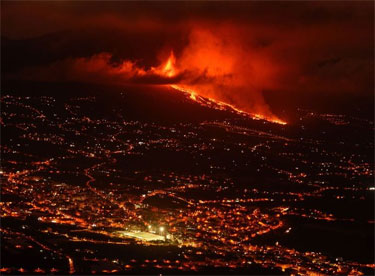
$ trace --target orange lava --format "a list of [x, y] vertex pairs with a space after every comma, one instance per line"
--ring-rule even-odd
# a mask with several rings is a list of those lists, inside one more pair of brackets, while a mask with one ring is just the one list
[[[276, 118], [272, 118], [266, 117], [260, 114], [254, 114], [243, 111], [230, 104], [219, 101], [212, 98], [210, 98], [199, 96], [198, 92], [188, 88], [185, 88], [180, 85], [171, 85], [169, 86], [179, 91], [189, 94], [189, 98], [194, 101], [202, 105], [212, 107], [216, 109], [223, 110], [230, 110], [235, 112], [238, 114], [251, 117], [252, 119], [261, 120], [265, 120], [269, 122], [285, 125], [287, 124], [286, 122]], [[213, 106], [213, 104], [215, 105], [217, 106]]]
[[[265, 120], [274, 123], [284, 125], [288, 124], [286, 122], [281, 120], [274, 116], [266, 116], [262, 114], [254, 113], [250, 113], [240, 109], [231, 104], [220, 101], [210, 97], [205, 96], [201, 96], [200, 92], [191, 88], [187, 85], [177, 84], [170, 84], [169, 86], [176, 90], [183, 92], [188, 94], [190, 99], [200, 104], [201, 105], [206, 106], [220, 110], [229, 110], [238, 114], [250, 117], [257, 120]], [[154, 71], [161, 75], [172, 77], [176, 76], [178, 72], [175, 65], [176, 63], [176, 59], [172, 51], [167, 61], [163, 65], [159, 67], [154, 69]]]

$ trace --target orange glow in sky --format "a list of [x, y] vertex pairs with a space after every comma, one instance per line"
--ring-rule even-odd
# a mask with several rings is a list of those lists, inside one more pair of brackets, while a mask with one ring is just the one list
[[[234, 105], [219, 100], [214, 97], [210, 97], [203, 93], [199, 90], [199, 86], [194, 85], [182, 84], [170, 84], [169, 86], [177, 90], [188, 94], [190, 99], [202, 105], [206, 106], [210, 105], [211, 108], [214, 103], [216, 109], [225, 110], [230, 110], [238, 114], [248, 116], [254, 119], [260, 119], [279, 124], [285, 125], [287, 123], [282, 120], [271, 114], [254, 113], [242, 110]], [[172, 51], [166, 62], [165, 62], [159, 67], [155, 69], [155, 72], [168, 77], [172, 77], [176, 76], [180, 72], [176, 68], [176, 57]], [[210, 103], [208, 105], [207, 101]]]

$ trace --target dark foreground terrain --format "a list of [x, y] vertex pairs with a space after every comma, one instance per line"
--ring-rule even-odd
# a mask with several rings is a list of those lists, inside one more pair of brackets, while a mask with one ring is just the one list
[[318, 113], [311, 110], [299, 110], [290, 124], [280, 125], [239, 115], [233, 112], [210, 109], [191, 101], [182, 93], [166, 87], [148, 87], [102, 88], [73, 84], [22, 84], [3, 88], [1, 100], [1, 272], [11, 274], [157, 274], [314, 274], [374, 274], [374, 243], [373, 120], [347, 115]]

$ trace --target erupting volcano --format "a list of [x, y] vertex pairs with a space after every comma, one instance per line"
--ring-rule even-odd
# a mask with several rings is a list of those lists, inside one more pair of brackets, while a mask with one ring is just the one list
[[193, 275], [375, 275], [374, 228], [374, 102], [373, 1], [155, 1], [46, 1], [1, 1], [2, 23], [0, 121], [1, 134], [0, 273], [6, 275]]
[[[201, 105], [220, 110], [228, 110], [236, 113], [241, 115], [248, 116], [254, 119], [259, 119], [268, 121], [274, 123], [285, 125], [287, 123], [280, 119], [268, 111], [268, 107], [264, 108], [265, 113], [257, 113], [241, 109], [232, 104], [225, 102], [214, 96], [208, 96], [208, 94], [204, 89], [205, 88], [199, 89], [199, 84], [192, 85], [188, 82], [184, 83], [182, 80], [182, 83], [172, 84], [167, 84], [174, 89], [187, 94], [191, 100]], [[176, 63], [176, 58], [172, 50], [167, 60], [160, 67], [151, 69], [156, 73], [169, 78], [173, 78], [183, 73], [177, 68]]]

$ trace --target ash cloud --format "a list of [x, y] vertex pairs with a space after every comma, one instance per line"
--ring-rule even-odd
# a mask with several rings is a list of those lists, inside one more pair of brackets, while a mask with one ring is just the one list
[[122, 84], [140, 84], [147, 85], [170, 84], [178, 82], [183, 78], [183, 74], [171, 77], [164, 76], [156, 72], [153, 67], [149, 68], [143, 68], [134, 61], [128, 60], [114, 61], [112, 54], [103, 52], [90, 57], [70, 58], [57, 61], [47, 65], [27, 67], [15, 74], [8, 75], [8, 78], [38, 81], [61, 82], [76, 82], [121, 85]]
[[[291, 98], [318, 103], [328, 97], [336, 98], [351, 95], [373, 97], [374, 73], [374, 2], [368, 2], [234, 2], [113, 2], [109, 3], [95, 2], [89, 4], [84, 2], [2, 2], [2, 79], [22, 77], [41, 79], [43, 75], [56, 80], [62, 78], [83, 81], [120, 82], [124, 80], [137, 83], [180, 83], [202, 89], [209, 95], [215, 87], [217, 97], [252, 109], [255, 102], [268, 102], [268, 98], [273, 97], [273, 104], [287, 109]], [[142, 76], [128, 72], [120, 76], [117, 71], [119, 64], [128, 62], [136, 69], [148, 70], [164, 61], [172, 49], [175, 53], [180, 74], [172, 80], [149, 72]], [[204, 38], [198, 38], [198, 32], [205, 32], [208, 37], [207, 43], [217, 55], [215, 62], [223, 65], [223, 72], [212, 72], [215, 66], [197, 63], [204, 48]], [[91, 61], [104, 53], [110, 53], [104, 67], [94, 72], [83, 66], [83, 73], [74, 66], [77, 60]], [[194, 54], [194, 40], [200, 48]], [[236, 86], [236, 90], [227, 88], [231, 85]], [[217, 47], [212, 45], [216, 38]]]

